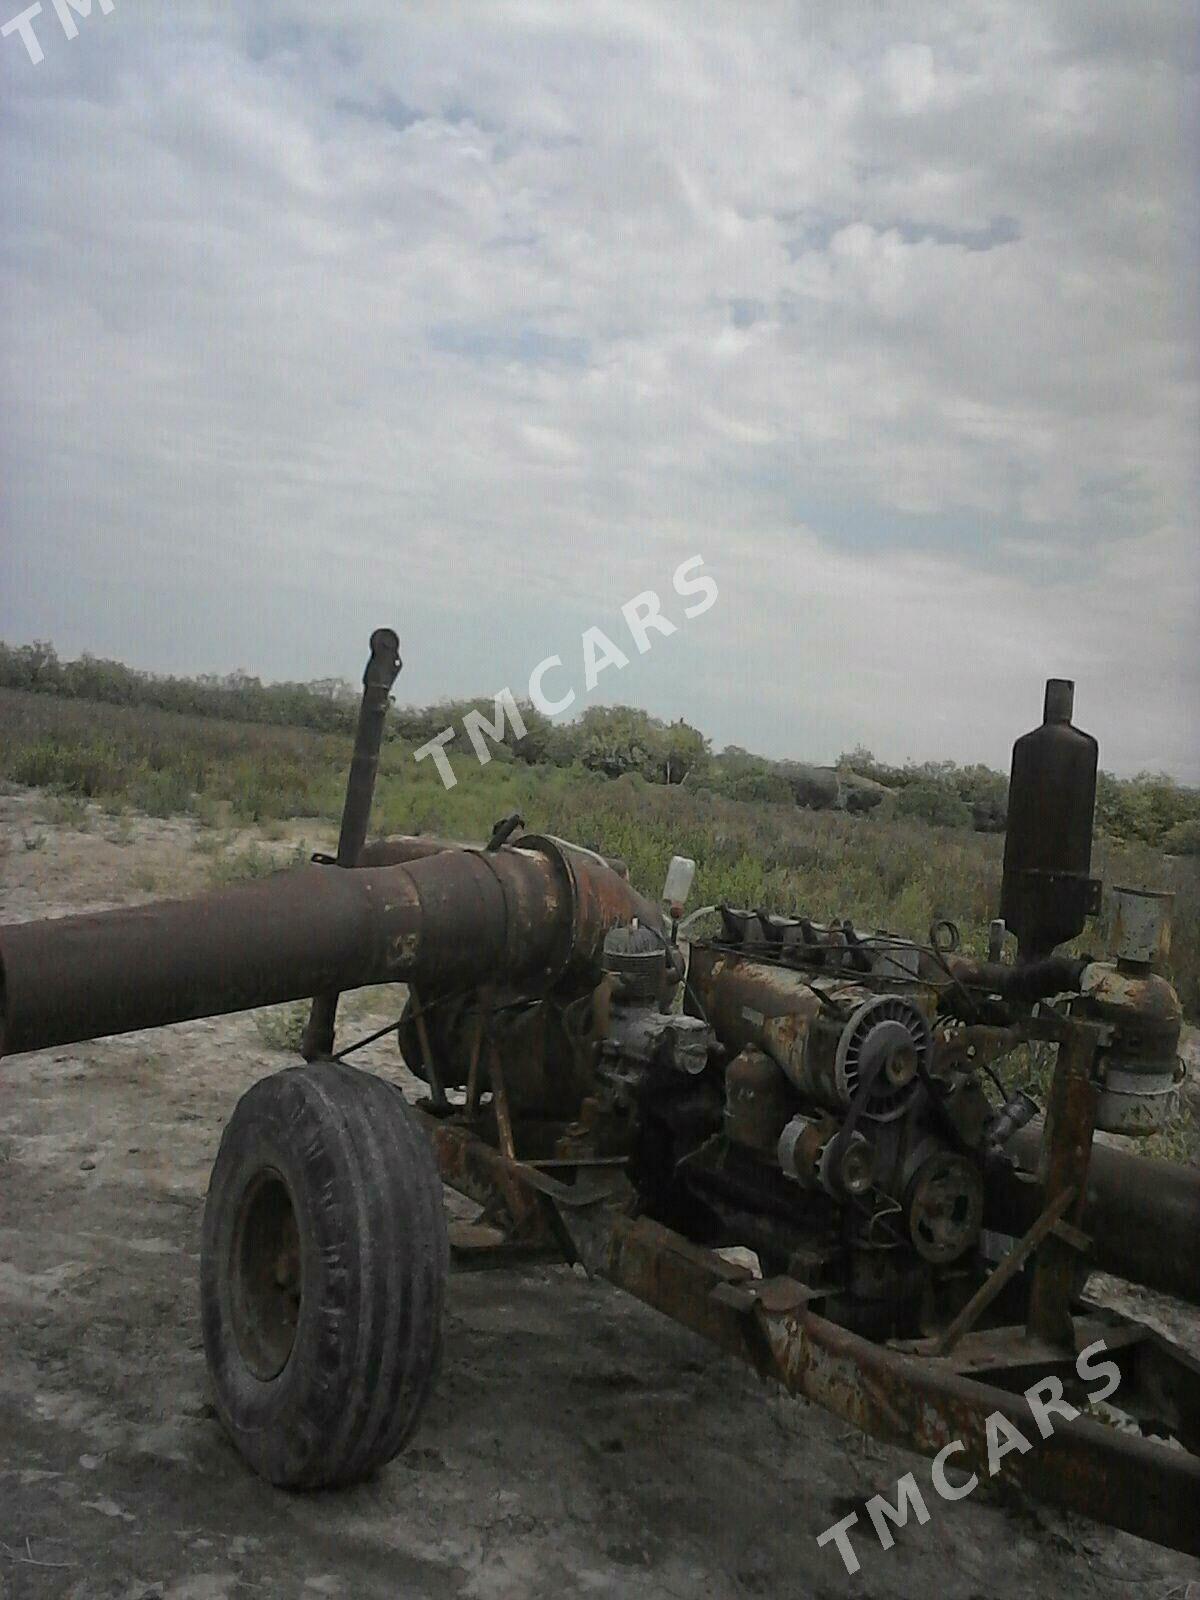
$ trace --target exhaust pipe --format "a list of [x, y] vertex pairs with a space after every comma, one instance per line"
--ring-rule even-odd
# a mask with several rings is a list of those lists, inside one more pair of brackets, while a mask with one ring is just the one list
[[[343, 868], [358, 866], [367, 835], [390, 692], [401, 667], [398, 637], [391, 629], [377, 629], [370, 638], [370, 657], [364, 673], [363, 690], [337, 848], [336, 865]], [[336, 989], [315, 994], [301, 1044], [301, 1053], [306, 1061], [332, 1055], [339, 995]]]

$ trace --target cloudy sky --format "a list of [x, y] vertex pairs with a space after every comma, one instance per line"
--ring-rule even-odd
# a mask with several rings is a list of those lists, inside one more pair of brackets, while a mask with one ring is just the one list
[[[159, 671], [249, 669], [270, 677], [357, 676], [371, 626], [390, 621], [403, 637], [402, 699], [524, 688], [537, 661], [555, 651], [565, 666], [546, 687], [586, 703], [580, 634], [599, 625], [635, 659], [602, 676], [593, 696], [690, 719], [722, 743], [826, 761], [860, 741], [889, 759], [949, 756], [1005, 764], [1011, 738], [1038, 719], [1045, 676], [1075, 677], [1077, 720], [1100, 738], [1104, 766], [1200, 778], [1198, 367], [1197, 27], [1189, 0], [698, 5], [530, 0], [507, 5], [116, 0], [68, 36], [45, 0], [35, 66], [18, 31], [0, 40], [0, 358], [0, 637], [110, 655]], [[653, 588], [678, 630], [638, 657], [621, 622], [621, 603]], [[689, 622], [670, 574], [697, 553], [720, 588], [717, 604]]]

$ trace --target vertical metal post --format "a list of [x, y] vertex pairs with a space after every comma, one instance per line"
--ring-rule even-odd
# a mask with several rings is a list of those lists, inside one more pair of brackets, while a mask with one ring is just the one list
[[[336, 861], [337, 867], [355, 868], [366, 840], [390, 692], [401, 667], [398, 636], [392, 629], [375, 629], [370, 640], [370, 657], [363, 676], [363, 691], [343, 811]], [[339, 994], [335, 991], [314, 996], [300, 1051], [307, 1062], [332, 1055]]]
[[1073, 1349], [1074, 1331], [1070, 1306], [1081, 1246], [1087, 1242], [1079, 1232], [1086, 1201], [1086, 1186], [1099, 1094], [1092, 1077], [1099, 1032], [1094, 1026], [1069, 1019], [1060, 1037], [1045, 1126], [1039, 1175], [1046, 1207], [1052, 1207], [1064, 1191], [1074, 1191], [1061, 1224], [1057, 1222], [1036, 1249], [1027, 1317], [1027, 1333], [1053, 1344]]
[[516, 1160], [515, 1139], [512, 1119], [506, 1084], [498, 1047], [492, 1042], [489, 1054], [489, 1075], [500, 1150], [510, 1160]]
[[473, 1119], [478, 1115], [480, 1096], [480, 1079], [481, 1059], [485, 1028], [484, 1014], [481, 1005], [477, 1015], [471, 1050], [464, 1114], [467, 1119]]
[[421, 999], [415, 985], [409, 984], [409, 995], [412, 1016], [417, 1034], [427, 1081], [430, 1089], [432, 1106], [439, 1111], [449, 1110], [449, 1104], [430, 1042]]

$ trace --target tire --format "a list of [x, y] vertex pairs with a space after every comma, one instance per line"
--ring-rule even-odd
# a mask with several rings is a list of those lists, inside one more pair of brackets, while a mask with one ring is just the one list
[[411, 1435], [430, 1393], [438, 1364], [448, 1249], [442, 1190], [431, 1148], [398, 1090], [380, 1078], [334, 1061], [283, 1070], [256, 1083], [240, 1100], [222, 1137], [205, 1205], [201, 1266], [202, 1338], [219, 1418], [238, 1449], [256, 1471], [274, 1484], [296, 1488], [345, 1485], [367, 1477], [397, 1454]]

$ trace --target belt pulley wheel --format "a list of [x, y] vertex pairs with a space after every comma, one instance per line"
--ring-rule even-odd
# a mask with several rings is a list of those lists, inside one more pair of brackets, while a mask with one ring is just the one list
[[838, 1087], [847, 1104], [851, 1103], [862, 1084], [871, 1083], [862, 1114], [879, 1122], [902, 1116], [918, 1089], [918, 1077], [928, 1070], [932, 1052], [932, 1037], [928, 1022], [916, 1006], [902, 996], [885, 994], [868, 999], [855, 1011], [838, 1042], [835, 1064]]
[[934, 1264], [949, 1263], [962, 1255], [977, 1239], [982, 1221], [983, 1203], [983, 1185], [978, 1166], [966, 1157], [952, 1151], [942, 1151], [932, 1156], [920, 1166], [910, 1185], [905, 1209], [912, 1243], [922, 1258]]

